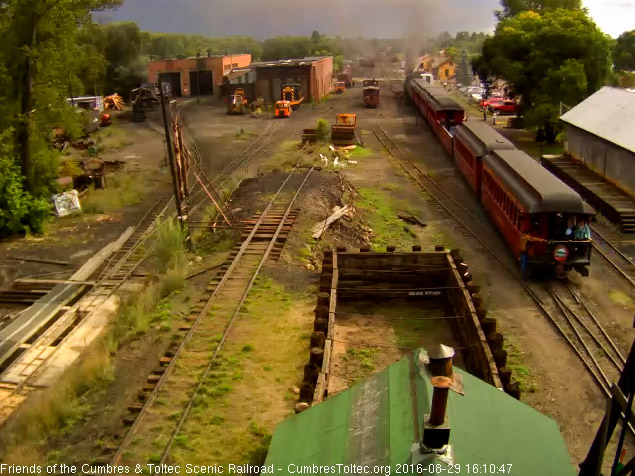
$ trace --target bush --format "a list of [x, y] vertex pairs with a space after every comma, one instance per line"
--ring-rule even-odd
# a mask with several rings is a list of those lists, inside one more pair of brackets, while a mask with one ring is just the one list
[[329, 134], [329, 126], [327, 121], [321, 118], [317, 120], [316, 133], [316, 140], [319, 142], [327, 142]]
[[40, 233], [51, 214], [51, 203], [46, 199], [34, 197], [24, 189], [20, 170], [14, 158], [14, 151], [10, 143], [11, 130], [0, 134], [0, 180], [0, 236], [5, 236], [17, 233], [32, 232]]
[[158, 270], [163, 273], [170, 269], [173, 269], [184, 266], [186, 260], [185, 239], [185, 234], [176, 220], [172, 219], [157, 223], [157, 241], [154, 252]]

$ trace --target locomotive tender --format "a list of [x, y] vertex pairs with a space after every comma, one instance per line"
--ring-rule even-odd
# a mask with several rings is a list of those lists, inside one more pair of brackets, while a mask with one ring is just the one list
[[582, 223], [588, 223], [596, 213], [578, 194], [525, 153], [515, 148], [513, 144], [484, 122], [464, 122], [464, 110], [443, 89], [427, 86], [425, 82], [415, 77], [408, 77], [404, 88], [408, 96], [417, 107], [445, 149], [453, 158], [462, 174], [504, 239], [513, 255], [520, 262], [523, 273], [533, 269], [548, 268], [560, 276], [572, 269], [587, 277], [592, 244], [590, 240], [573, 233], [573, 228]]

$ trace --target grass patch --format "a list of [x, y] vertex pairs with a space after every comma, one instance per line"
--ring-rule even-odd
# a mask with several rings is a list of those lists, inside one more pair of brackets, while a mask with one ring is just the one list
[[375, 234], [371, 244], [373, 249], [377, 251], [385, 250], [386, 246], [390, 245], [394, 245], [401, 248], [409, 248], [414, 244], [419, 244], [416, 236], [409, 226], [405, 225], [396, 215], [399, 204], [384, 192], [374, 189], [362, 188], [358, 190], [361, 198], [357, 201], [356, 205], [359, 209], [364, 210], [370, 226]]
[[274, 282], [271, 278], [259, 275], [256, 279], [248, 297], [245, 301], [242, 312], [252, 318], [257, 319], [270, 315], [274, 315], [281, 310], [286, 311], [290, 309], [293, 301], [293, 295], [282, 286]]
[[531, 371], [527, 366], [522, 352], [519, 348], [515, 340], [508, 337], [505, 338], [504, 348], [507, 352], [507, 368], [512, 371], [512, 379], [516, 380], [520, 385], [521, 391], [534, 393], [537, 389], [536, 383], [534, 379]]
[[362, 369], [371, 371], [375, 369], [375, 358], [379, 351], [378, 349], [372, 348], [363, 349], [361, 348], [348, 348], [344, 357], [344, 360], [349, 361], [353, 359], [357, 360], [359, 364]]
[[351, 150], [348, 156], [353, 159], [366, 158], [375, 155], [375, 151], [373, 151], [370, 147], [366, 147], [357, 145], [356, 149]]
[[103, 189], [89, 189], [87, 195], [81, 202], [82, 212], [88, 214], [103, 214], [110, 213], [132, 204], [139, 203], [146, 192], [145, 181], [141, 174], [123, 173], [112, 173], [107, 180], [107, 187]]
[[254, 133], [247, 131], [246, 132], [242, 126], [238, 133], [235, 134], [235, 139], [240, 140], [246, 140], [251, 137], [255, 135]]
[[383, 185], [382, 184], [382, 189], [385, 190], [389, 191], [402, 190], [403, 188], [403, 186], [399, 184], [392, 182], [390, 182]]
[[621, 291], [615, 290], [609, 290], [609, 296], [610, 300], [615, 303], [626, 308], [633, 309], [635, 308], [633, 301], [630, 296], [625, 293]]

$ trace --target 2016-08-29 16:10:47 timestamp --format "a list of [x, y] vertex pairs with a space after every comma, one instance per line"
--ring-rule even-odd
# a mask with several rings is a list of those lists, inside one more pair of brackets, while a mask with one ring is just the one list
[[450, 465], [434, 464], [407, 464], [397, 465], [395, 474], [420, 474], [424, 473], [433, 474], [512, 474], [512, 463], [498, 464], [475, 463], [473, 464], [454, 464]]

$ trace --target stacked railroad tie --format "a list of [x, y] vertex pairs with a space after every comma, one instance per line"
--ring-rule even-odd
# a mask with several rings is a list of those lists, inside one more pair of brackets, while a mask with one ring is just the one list
[[467, 265], [464, 261], [459, 249], [453, 249], [450, 254], [469, 292], [484, 334], [493, 356], [498, 372], [499, 376], [505, 392], [517, 399], [520, 399], [520, 387], [518, 382], [512, 380], [512, 372], [507, 366], [507, 351], [503, 350], [504, 337], [501, 333], [497, 331], [497, 321], [493, 318], [487, 317], [487, 309], [483, 302], [482, 296], [479, 293], [481, 287], [472, 282], [472, 276]]

